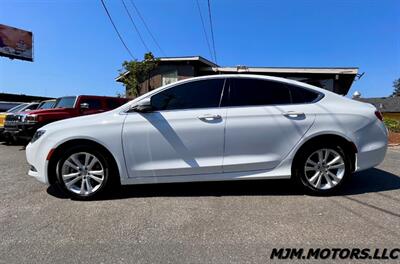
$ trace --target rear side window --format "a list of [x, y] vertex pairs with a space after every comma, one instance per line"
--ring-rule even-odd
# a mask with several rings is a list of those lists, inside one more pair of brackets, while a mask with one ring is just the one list
[[265, 80], [258, 79], [242, 78], [232, 78], [230, 88], [228, 103], [226, 103], [230, 106], [248, 106], [265, 105], [269, 105], [290, 104], [291, 102], [289, 88], [283, 83]]
[[293, 104], [311, 103], [314, 102], [319, 96], [319, 94], [310, 90], [297, 86], [292, 85], [288, 85], [290, 92]]
[[157, 110], [170, 110], [181, 109], [204, 108], [210, 108], [219, 107], [222, 91], [225, 79], [211, 79], [209, 80], [196, 81], [182, 84], [168, 89], [156, 94], [151, 97], [152, 106]]
[[89, 99], [84, 99], [80, 102], [81, 104], [86, 103], [89, 105], [89, 109], [99, 109], [103, 108], [101, 106], [101, 100], [97, 99], [93, 99], [87, 98]]

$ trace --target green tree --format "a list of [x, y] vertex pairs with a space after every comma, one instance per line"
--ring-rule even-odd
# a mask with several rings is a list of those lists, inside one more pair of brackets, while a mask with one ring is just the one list
[[394, 91], [393, 92], [392, 96], [399, 97], [400, 97], [400, 78], [399, 78], [393, 82]]
[[158, 61], [151, 52], [144, 54], [144, 58], [143, 61], [138, 61], [137, 59], [130, 61], [124, 61], [122, 65], [124, 67], [120, 71], [120, 76], [123, 76], [121, 80], [125, 87], [128, 95], [135, 97], [140, 96], [140, 84], [146, 80], [150, 78], [151, 71], [157, 67]]

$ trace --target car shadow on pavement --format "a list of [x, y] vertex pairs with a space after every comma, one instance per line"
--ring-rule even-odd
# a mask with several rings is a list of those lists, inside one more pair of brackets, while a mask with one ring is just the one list
[[[214, 182], [178, 183], [137, 185], [123, 186], [110, 192], [97, 200], [108, 200], [134, 198], [153, 197], [192, 197], [213, 196], [217, 197], [222, 196], [248, 196], [299, 195], [305, 195], [303, 190], [291, 180], [256, 180], [252, 181], [236, 181]], [[379, 192], [400, 189], [400, 176], [387, 172], [383, 170], [375, 168], [353, 174], [352, 176], [339, 192], [335, 193], [334, 196], [348, 195]], [[69, 197], [62, 194], [57, 190], [51, 186], [46, 190], [50, 195], [64, 199]]]

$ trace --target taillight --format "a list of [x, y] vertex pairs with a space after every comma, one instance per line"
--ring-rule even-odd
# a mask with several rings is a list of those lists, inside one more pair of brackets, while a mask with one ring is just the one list
[[375, 111], [375, 114], [378, 119], [382, 121], [383, 121], [383, 116], [380, 111]]

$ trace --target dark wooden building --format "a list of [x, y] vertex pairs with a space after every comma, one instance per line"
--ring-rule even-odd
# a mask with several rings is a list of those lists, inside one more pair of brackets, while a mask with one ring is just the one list
[[[312, 67], [250, 67], [244, 66], [226, 67], [222, 67], [200, 56], [193, 56], [189, 57], [165, 57], [159, 58], [159, 63], [156, 69], [150, 74], [150, 78], [140, 85], [140, 94], [143, 94], [154, 89], [173, 82], [188, 78], [199, 76], [221, 74], [251, 74], [266, 75], [286, 78], [300, 81], [314, 85], [343, 95], [347, 94], [354, 80], [358, 73], [358, 68], [354, 67], [334, 67], [324, 68], [320, 67], [316, 68]], [[121, 82], [122, 78], [130, 73], [126, 72], [117, 77], [116, 81]], [[132, 93], [127, 90], [126, 95], [132, 98]]]

